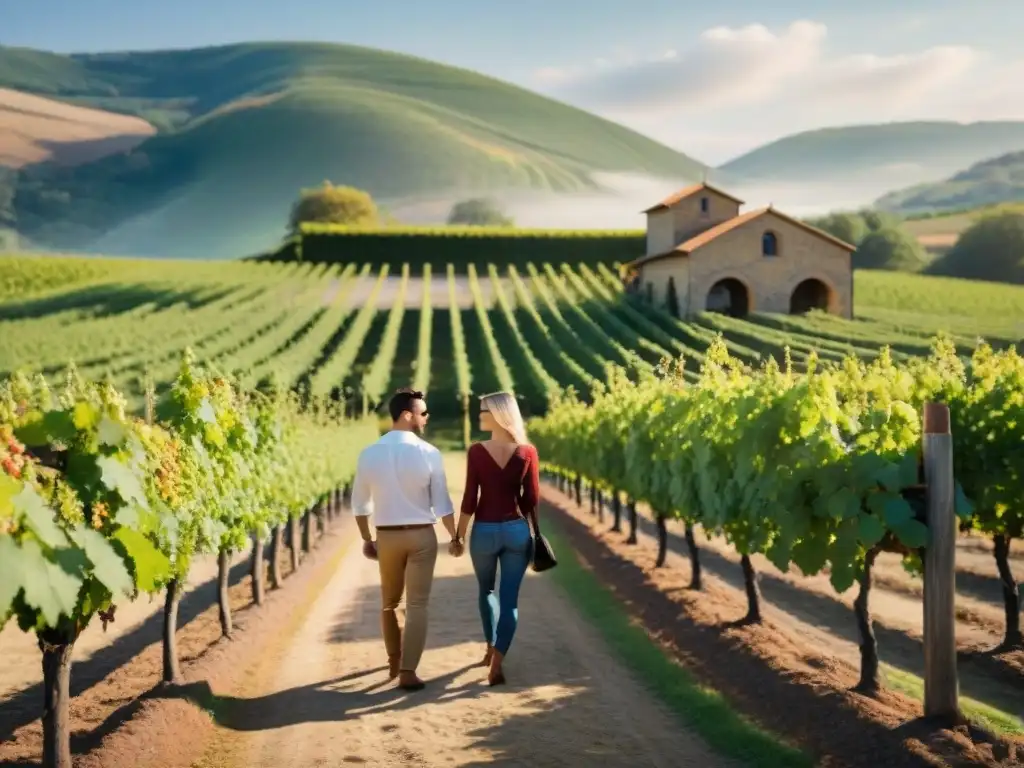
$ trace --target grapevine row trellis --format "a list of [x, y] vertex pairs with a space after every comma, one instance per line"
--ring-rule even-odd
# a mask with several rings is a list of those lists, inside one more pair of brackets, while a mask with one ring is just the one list
[[[1007, 538], [1020, 535], [1022, 480], [1020, 459], [1024, 424], [1024, 361], [1012, 350], [996, 353], [982, 344], [966, 365], [942, 339], [930, 357], [896, 365], [885, 352], [870, 364], [850, 358], [835, 366], [811, 364], [801, 375], [770, 364], [756, 373], [731, 361], [721, 344], [712, 345], [698, 381], [692, 385], [674, 370], [633, 383], [618, 374], [607, 388], [596, 388], [591, 406], [568, 396], [529, 426], [550, 477], [580, 505], [586, 481], [594, 514], [603, 516], [605, 500], [611, 501], [614, 532], [622, 529], [623, 498], [628, 522], [627, 543], [637, 542], [637, 503], [648, 503], [655, 515], [658, 543], [657, 566], [665, 564], [669, 518], [683, 521], [694, 589], [701, 589], [700, 553], [693, 533], [696, 526], [728, 541], [739, 551], [748, 608], [746, 622], [760, 622], [762, 601], [751, 556], [760, 552], [784, 572], [792, 562], [808, 575], [827, 569], [837, 592], [860, 584], [854, 607], [861, 638], [861, 690], [870, 693], [880, 689], [878, 652], [869, 609], [872, 564], [880, 551], [899, 551], [907, 566], [924, 574], [926, 713], [948, 715], [957, 710], [956, 655], [954, 636], [954, 577], [957, 528], [971, 527]], [[1009, 595], [1005, 645], [1019, 643], [1016, 596]], [[953, 483], [954, 444], [959, 482]], [[993, 419], [1004, 429], [994, 432]]]
[[243, 392], [224, 377], [202, 371], [187, 350], [179, 374], [166, 397], [158, 404], [152, 386], [148, 386], [146, 417], [140, 420], [126, 414], [124, 397], [109, 383], [94, 385], [70, 370], [64, 387], [56, 398], [43, 380], [16, 375], [0, 385], [0, 626], [14, 616], [23, 630], [35, 632], [43, 656], [43, 765], [71, 767], [69, 707], [71, 664], [74, 643], [93, 618], [110, 622], [118, 602], [164, 591], [162, 682], [172, 685], [182, 682], [176, 639], [178, 607], [194, 556], [208, 553], [218, 557], [218, 602], [222, 635], [233, 634], [227, 576], [232, 555], [253, 541], [251, 567], [253, 603], [263, 605], [266, 588], [265, 541], [270, 541], [270, 589], [281, 588], [284, 578], [280, 565], [287, 526], [293, 572], [339, 512], [361, 448], [377, 435], [374, 421], [344, 421], [332, 403], [315, 399], [304, 403], [264, 382], [264, 391]]

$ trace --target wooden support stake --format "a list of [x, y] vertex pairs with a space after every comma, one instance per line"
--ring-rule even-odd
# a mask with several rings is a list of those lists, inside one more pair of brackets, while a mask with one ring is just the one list
[[927, 498], [928, 543], [925, 552], [924, 597], [924, 651], [925, 655], [924, 716], [953, 720], [958, 718], [958, 680], [955, 629], [955, 559], [957, 528], [954, 506], [953, 450], [949, 409], [945, 404], [929, 403], [924, 406], [922, 448]]

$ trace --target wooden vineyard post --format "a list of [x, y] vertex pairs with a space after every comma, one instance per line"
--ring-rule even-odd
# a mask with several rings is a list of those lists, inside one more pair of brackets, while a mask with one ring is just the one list
[[949, 410], [945, 404], [929, 403], [924, 405], [922, 450], [926, 488], [928, 537], [924, 563], [924, 653], [925, 657], [924, 712], [926, 717], [956, 719], [958, 715], [958, 680], [955, 633], [955, 557], [957, 530], [954, 506], [953, 452]]

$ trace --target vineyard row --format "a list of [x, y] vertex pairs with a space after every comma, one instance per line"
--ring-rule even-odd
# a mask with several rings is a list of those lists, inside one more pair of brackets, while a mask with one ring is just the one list
[[648, 504], [656, 516], [659, 539], [658, 566], [666, 560], [666, 520], [683, 521], [695, 588], [700, 588], [700, 560], [693, 529], [722, 538], [740, 553], [750, 622], [762, 620], [761, 597], [751, 556], [759, 554], [784, 573], [793, 565], [806, 576], [827, 572], [837, 593], [860, 585], [855, 607], [861, 638], [861, 690], [879, 690], [879, 662], [869, 605], [872, 565], [881, 551], [902, 553], [906, 569], [920, 574], [929, 534], [920, 466], [923, 407], [928, 402], [946, 403], [950, 411], [959, 528], [991, 537], [1003, 591], [1006, 619], [1003, 649], [1022, 648], [1019, 593], [1009, 563], [1011, 542], [1024, 536], [1024, 359], [1012, 349], [997, 352], [981, 343], [966, 363], [949, 340], [939, 341], [929, 357], [898, 361], [885, 349], [870, 362], [850, 356], [839, 363], [809, 359], [803, 371], [770, 363], [753, 371], [734, 358], [720, 339], [710, 346], [695, 382], [679, 367], [633, 382], [621, 370], [587, 402], [570, 393], [555, 401], [545, 416], [530, 421], [529, 432], [548, 468], [562, 483], [573, 482], [578, 502], [582, 481], [614, 502], [617, 527], [623, 499], [630, 518], [629, 542], [636, 543], [636, 503]]
[[[413, 295], [410, 270], [366, 265], [245, 265], [203, 271], [191, 282], [154, 277], [145, 283], [108, 283], [34, 302], [0, 304], [0, 371], [36, 370], [55, 382], [71, 360], [87, 378], [109, 378], [127, 394], [132, 410], [142, 409], [146, 377], [165, 385], [174, 378], [182, 349], [191, 347], [199, 360], [237, 374], [248, 387], [272, 377], [278, 385], [345, 400], [353, 411], [376, 407], [391, 388], [412, 383], [433, 394], [438, 416], [465, 415], [468, 395], [503, 389], [515, 390], [531, 413], [542, 413], [550, 397], [568, 386], [587, 396], [595, 382], [607, 380], [609, 366], [624, 366], [634, 380], [670, 359], [683, 361], [683, 376], [694, 381], [710, 345], [720, 336], [734, 358], [754, 367], [767, 358], [804, 368], [810, 356], [837, 362], [850, 353], [870, 360], [884, 343], [897, 360], [928, 353], [932, 334], [869, 321], [851, 322], [829, 317], [757, 316], [747, 321], [709, 313], [686, 322], [624, 294], [616, 274], [609, 266], [529, 264], [524, 270], [470, 267], [460, 278], [451, 264], [442, 276], [422, 275], [422, 290]], [[431, 306], [435, 281], [447, 283], [444, 310]], [[970, 354], [974, 339], [952, 336], [960, 354]]]

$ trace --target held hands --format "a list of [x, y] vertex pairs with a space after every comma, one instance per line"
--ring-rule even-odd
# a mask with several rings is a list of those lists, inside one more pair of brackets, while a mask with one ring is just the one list
[[367, 559], [374, 560], [378, 560], [378, 555], [376, 545], [374, 541], [370, 540], [371, 541], [364, 541], [362, 549], [364, 555]]
[[464, 552], [465, 547], [462, 541], [457, 539], [452, 539], [448, 548], [449, 555], [456, 557], [460, 557]]

